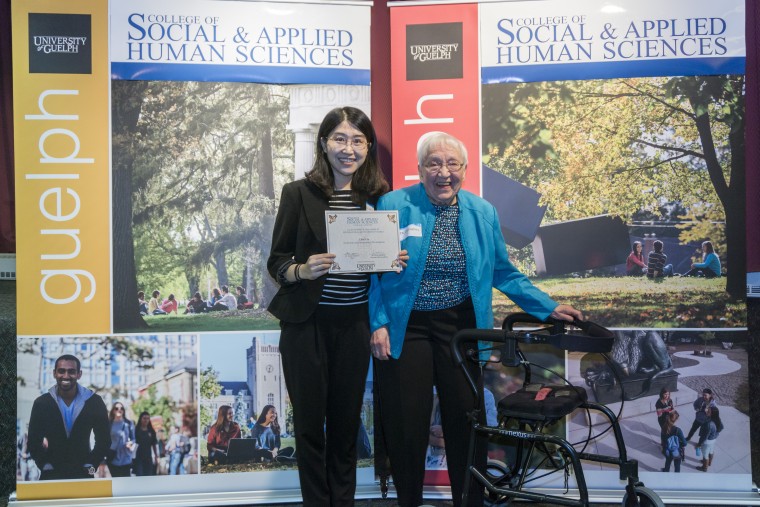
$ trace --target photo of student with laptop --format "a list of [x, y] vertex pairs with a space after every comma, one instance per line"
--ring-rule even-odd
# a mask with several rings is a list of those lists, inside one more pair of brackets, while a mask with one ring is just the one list
[[255, 459], [262, 459], [266, 462], [272, 461], [285, 462], [294, 461], [295, 448], [291, 447], [281, 448], [280, 427], [278, 422], [276, 408], [272, 405], [266, 405], [263, 409], [258, 419], [252, 429], [251, 436], [256, 441], [256, 446]]
[[223, 405], [219, 407], [216, 421], [211, 427], [207, 439], [207, 445], [209, 460], [210, 462], [223, 463], [227, 461], [227, 455], [229, 444], [231, 439], [241, 437], [241, 430], [239, 425], [233, 420], [234, 414], [232, 408], [228, 405]]

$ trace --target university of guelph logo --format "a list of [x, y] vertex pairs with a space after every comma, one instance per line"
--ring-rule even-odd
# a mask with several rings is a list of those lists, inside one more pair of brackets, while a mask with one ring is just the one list
[[407, 25], [406, 30], [406, 70], [407, 80], [455, 79], [463, 77], [463, 61], [462, 34], [463, 30], [461, 22]]
[[63, 14], [29, 13], [29, 73], [75, 74], [92, 74], [92, 55], [91, 16], [80, 14]]

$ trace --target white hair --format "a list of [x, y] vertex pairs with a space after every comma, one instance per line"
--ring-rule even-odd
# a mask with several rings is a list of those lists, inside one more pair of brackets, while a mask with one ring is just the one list
[[462, 163], [465, 167], [468, 162], [467, 150], [463, 143], [457, 138], [445, 132], [439, 131], [434, 131], [423, 134], [420, 138], [417, 145], [417, 154], [418, 164], [421, 168], [428, 156], [434, 147], [442, 145], [456, 149], [461, 155], [462, 159]]

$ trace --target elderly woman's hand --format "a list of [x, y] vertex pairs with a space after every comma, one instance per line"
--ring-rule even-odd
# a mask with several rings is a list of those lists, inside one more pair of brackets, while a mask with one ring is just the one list
[[554, 319], [572, 322], [577, 319], [581, 321], [584, 320], [582, 312], [579, 311], [568, 305], [558, 305], [550, 315]]
[[372, 333], [371, 340], [371, 351], [374, 358], [381, 360], [387, 360], [390, 356], [390, 343], [388, 330], [387, 326], [383, 326]]

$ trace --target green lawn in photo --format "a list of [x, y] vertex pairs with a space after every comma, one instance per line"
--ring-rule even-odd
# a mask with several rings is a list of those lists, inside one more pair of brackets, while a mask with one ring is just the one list
[[[682, 328], [725, 328], [746, 327], [746, 300], [732, 300], [725, 291], [725, 277], [710, 279], [690, 277], [675, 277], [653, 280], [643, 277], [556, 277], [533, 280], [536, 285], [550, 294], [558, 302], [571, 305], [583, 311], [587, 318], [607, 327]], [[150, 333], [259, 330], [279, 329], [279, 322], [263, 309], [183, 315], [180, 307], [180, 315], [144, 316]], [[500, 328], [502, 320], [507, 314], [522, 311], [499, 291], [494, 290], [494, 325]], [[146, 329], [122, 330], [122, 332], [145, 333]]]
[[[201, 457], [201, 474], [216, 473], [247, 472], [265, 471], [292, 470], [297, 468], [296, 463], [286, 463], [288, 464], [274, 462], [266, 463], [242, 463], [212, 464], [208, 463], [206, 445], [205, 439], [201, 439], [199, 450]], [[374, 466], [374, 450], [373, 457], [357, 460], [357, 467], [361, 468]], [[293, 437], [286, 437], [281, 439], [281, 444], [283, 448], [288, 447], [295, 447], [295, 441]], [[370, 436], [370, 442], [374, 447], [374, 438]]]
[[184, 308], [179, 308], [179, 314], [147, 316], [143, 317], [149, 328], [127, 329], [120, 330], [124, 333], [158, 333], [224, 331], [269, 330], [279, 330], [279, 321], [270, 314], [264, 310], [241, 310], [210, 312], [199, 314], [183, 314]]
[[[199, 453], [201, 457], [201, 474], [216, 473], [247, 472], [289, 470], [296, 469], [298, 465], [294, 462], [283, 463], [277, 462], [259, 463], [247, 462], [216, 464], [208, 462], [207, 442], [204, 438], [200, 438]], [[291, 447], [295, 447], [295, 441], [294, 437], [285, 437], [280, 439], [282, 448]]]
[[[643, 277], [588, 277], [584, 278], [556, 278], [535, 280], [536, 285], [550, 294], [558, 302], [571, 305], [584, 312], [586, 318], [607, 327], [682, 328], [724, 328], [745, 327], [747, 318], [746, 300], [732, 300], [725, 291], [725, 277], [710, 279], [687, 277], [672, 277], [654, 280]], [[500, 327], [504, 317], [510, 313], [522, 311], [500, 292], [494, 289], [494, 308], [495, 326]]]

